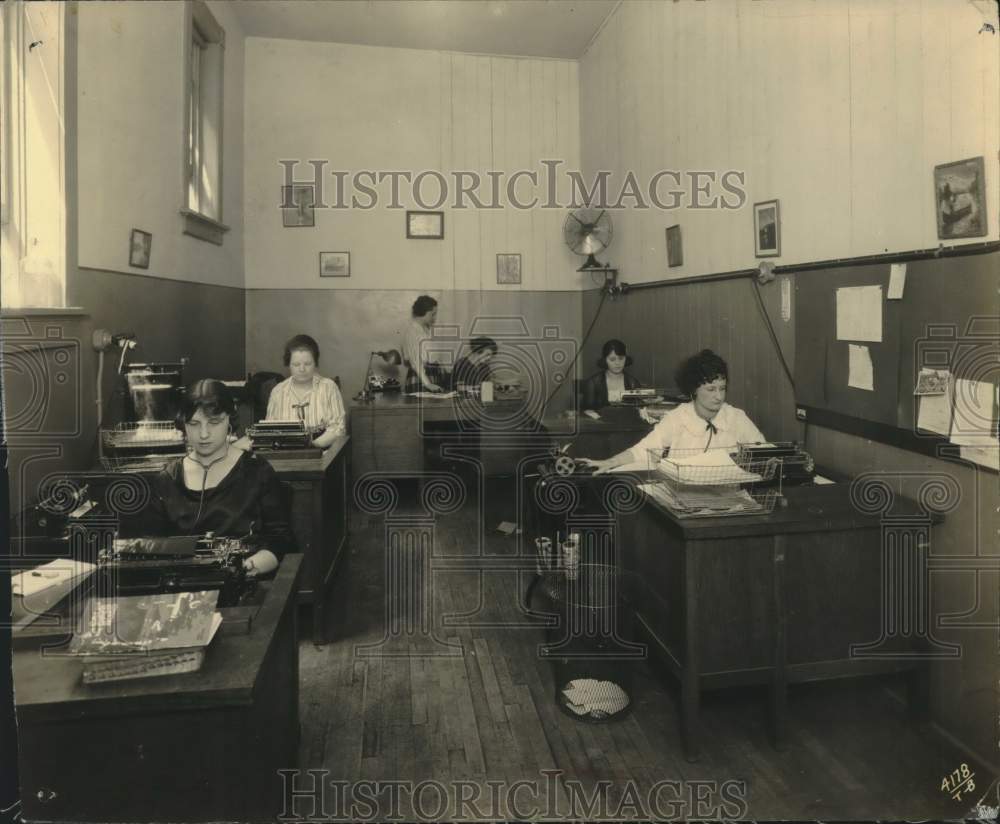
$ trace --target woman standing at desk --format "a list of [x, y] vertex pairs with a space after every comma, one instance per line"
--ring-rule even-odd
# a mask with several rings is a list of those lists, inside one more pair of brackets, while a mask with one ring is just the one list
[[612, 339], [604, 342], [598, 364], [601, 371], [592, 376], [584, 383], [582, 408], [586, 410], [599, 410], [613, 403], [620, 402], [624, 391], [640, 388], [641, 383], [625, 370], [633, 363], [632, 357], [628, 355], [625, 343], [617, 339]]
[[676, 375], [676, 382], [681, 391], [693, 399], [667, 413], [646, 437], [633, 447], [605, 460], [582, 459], [586, 463], [595, 467], [597, 474], [630, 463], [646, 462], [647, 450], [662, 450], [669, 448], [676, 454], [688, 455], [713, 449], [732, 449], [741, 444], [765, 442], [764, 436], [743, 411], [725, 403], [728, 378], [728, 366], [720, 356], [710, 350], [706, 349], [684, 361]]
[[218, 380], [201, 380], [190, 386], [184, 395], [176, 422], [185, 435], [189, 454], [172, 461], [151, 481], [150, 499], [140, 512], [122, 524], [123, 537], [170, 535], [199, 535], [210, 532], [223, 536], [259, 541], [263, 547], [243, 563], [251, 574], [265, 574], [277, 569], [279, 557], [294, 547], [282, 485], [269, 463], [232, 445], [228, 438], [237, 421], [236, 403], [227, 387]]
[[421, 345], [423, 341], [431, 340], [432, 329], [436, 321], [438, 304], [434, 298], [422, 294], [412, 305], [412, 318], [403, 339], [403, 358], [407, 368], [404, 390], [408, 392], [426, 391], [439, 392], [443, 390], [430, 376], [428, 371], [436, 368], [429, 361], [429, 352], [426, 346]]
[[289, 378], [274, 387], [268, 401], [266, 419], [271, 420], [302, 420], [310, 431], [324, 430], [313, 439], [313, 445], [324, 449], [346, 432], [345, 411], [340, 391], [333, 380], [321, 376], [315, 371], [319, 361], [319, 346], [312, 337], [300, 334], [290, 339], [285, 345], [283, 361], [290, 374]]

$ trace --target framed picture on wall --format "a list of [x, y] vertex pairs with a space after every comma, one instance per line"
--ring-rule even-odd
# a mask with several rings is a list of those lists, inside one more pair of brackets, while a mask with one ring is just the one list
[[937, 222], [937, 235], [939, 239], [949, 239], [985, 236], [987, 232], [987, 220], [985, 190], [984, 158], [982, 156], [936, 166], [934, 170], [935, 198], [935, 210]]
[[497, 284], [521, 284], [521, 255], [518, 253], [498, 253], [496, 256], [497, 278]]
[[147, 269], [149, 268], [151, 253], [151, 243], [152, 237], [151, 233], [132, 228], [130, 238], [129, 265], [133, 267]]
[[680, 266], [683, 264], [683, 255], [681, 229], [680, 225], [675, 225], [666, 228], [665, 233], [668, 268]]
[[321, 277], [350, 277], [350, 252], [319, 252], [319, 273]]
[[282, 197], [281, 201], [282, 221], [284, 227], [315, 227], [315, 221], [314, 207], [315, 201], [314, 184], [293, 184], [289, 186], [282, 186]]
[[775, 257], [780, 256], [780, 223], [779, 200], [771, 200], [754, 204], [754, 233], [755, 257]]
[[444, 213], [440, 211], [406, 211], [406, 239], [444, 239]]

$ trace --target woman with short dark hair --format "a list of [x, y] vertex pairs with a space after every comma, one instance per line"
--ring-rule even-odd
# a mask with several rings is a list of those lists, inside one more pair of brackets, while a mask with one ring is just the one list
[[721, 357], [708, 348], [684, 360], [674, 377], [680, 389], [691, 397], [691, 401], [672, 410], [661, 419], [649, 434], [633, 447], [603, 461], [582, 459], [587, 463], [596, 467], [596, 472], [603, 472], [625, 464], [646, 462], [649, 452], [660, 453], [669, 448], [672, 455], [689, 455], [714, 449], [735, 450], [739, 445], [765, 442], [764, 436], [743, 411], [725, 403], [728, 380], [728, 366]]
[[236, 402], [229, 390], [220, 380], [200, 380], [187, 388], [175, 424], [184, 433], [189, 451], [185, 456], [171, 461], [151, 482], [150, 499], [140, 513], [122, 523], [122, 536], [199, 535], [210, 532], [218, 536], [240, 538], [261, 548], [244, 562], [250, 574], [266, 574], [277, 568], [279, 558], [294, 547], [283, 488], [274, 470], [268, 462], [233, 446], [229, 440], [238, 419]]
[[498, 353], [498, 345], [494, 339], [484, 336], [472, 338], [469, 343], [469, 353], [459, 358], [456, 362], [452, 372], [452, 388], [457, 388], [461, 385], [471, 387], [480, 385], [491, 378], [490, 360]]
[[633, 359], [628, 353], [625, 343], [617, 339], [610, 339], [602, 345], [601, 355], [597, 362], [600, 371], [584, 381], [583, 389], [582, 410], [599, 410], [612, 403], [621, 402], [623, 392], [641, 387], [641, 383], [625, 369], [633, 363]]
[[407, 371], [404, 388], [406, 392], [428, 391], [439, 392], [443, 389], [435, 380], [434, 372], [437, 366], [429, 361], [429, 351], [424, 342], [431, 339], [433, 327], [437, 319], [438, 304], [435, 299], [427, 295], [420, 295], [413, 304], [411, 311], [412, 318], [404, 335], [403, 344], [403, 358]]
[[285, 345], [283, 356], [284, 365], [289, 368], [289, 377], [274, 387], [268, 401], [266, 420], [302, 420], [308, 429], [314, 433], [313, 445], [325, 449], [338, 437], [346, 433], [346, 414], [341, 394], [335, 382], [318, 374], [317, 369], [320, 354], [318, 345], [312, 337], [302, 334], [293, 337]]

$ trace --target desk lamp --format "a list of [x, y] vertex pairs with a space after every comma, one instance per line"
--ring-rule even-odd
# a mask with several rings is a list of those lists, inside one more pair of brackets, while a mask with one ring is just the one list
[[371, 351], [367, 367], [362, 390], [357, 397], [364, 402], [372, 402], [374, 394], [370, 385], [370, 379], [372, 375], [372, 363], [375, 356], [380, 357], [383, 361], [392, 366], [399, 366], [402, 362], [402, 358], [398, 350], [392, 349], [384, 351]]

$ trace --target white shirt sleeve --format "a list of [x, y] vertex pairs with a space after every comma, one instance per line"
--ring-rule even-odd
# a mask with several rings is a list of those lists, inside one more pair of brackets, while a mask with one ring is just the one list
[[649, 450], [657, 450], [661, 452], [670, 446], [674, 439], [676, 428], [678, 424], [677, 415], [679, 408], [666, 414], [643, 439], [631, 448], [632, 462], [647, 462]]
[[322, 382], [323, 400], [323, 408], [327, 422], [327, 431], [334, 431], [337, 436], [345, 434], [346, 428], [346, 415], [341, 393], [335, 382], [331, 379], [327, 379]]
[[750, 444], [767, 442], [767, 440], [745, 412], [741, 410], [733, 408], [733, 412], [737, 413], [736, 416], [736, 439], [739, 444]]

